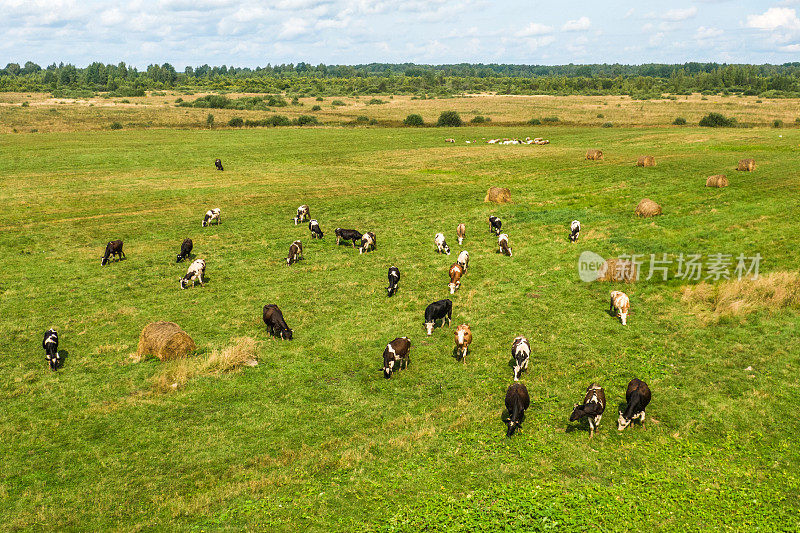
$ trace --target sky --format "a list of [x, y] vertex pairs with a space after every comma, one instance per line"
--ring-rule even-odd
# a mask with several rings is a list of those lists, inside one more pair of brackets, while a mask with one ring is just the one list
[[582, 63], [683, 63], [688, 61], [740, 63], [781, 63], [800, 60], [800, 0], [707, 0], [659, 2], [586, 1], [452, 0], [281, 0], [263, 3], [250, 0], [149, 0], [109, 1], [87, 0], [0, 0], [0, 12], [4, 21], [0, 30], [0, 65], [31, 60], [43, 66], [62, 61], [84, 66], [93, 61], [128, 64], [142, 68], [152, 63], [170, 62], [177, 69], [204, 64], [250, 67], [288, 63], [360, 64], [373, 62], [442, 64], [453, 63], [577, 64]]

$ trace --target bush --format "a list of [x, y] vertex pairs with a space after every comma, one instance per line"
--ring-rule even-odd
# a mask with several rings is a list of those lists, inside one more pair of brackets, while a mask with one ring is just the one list
[[470, 120], [470, 123], [475, 124], [481, 124], [489, 121], [491, 120], [486, 118], [483, 116], [480, 115], [476, 116]]
[[267, 100], [266, 105], [270, 107], [284, 107], [288, 105], [286, 101], [282, 96], [278, 95], [270, 95]]
[[339, 100], [334, 100], [331, 102], [332, 106], [346, 106], [346, 105], [343, 101]]
[[299, 101], [298, 97], [293, 97], [291, 104], [296, 106], [298, 105], [302, 105]]
[[306, 115], [302, 115], [292, 121], [293, 124], [300, 126], [312, 125], [316, 125], [320, 124], [316, 117]]
[[542, 118], [542, 122], [547, 123], [556, 123], [560, 121], [561, 120], [557, 117], [553, 116], [554, 117], [546, 117]]
[[534, 126], [543, 124], [542, 123], [541, 120], [537, 118], [534, 118], [529, 121], [528, 122], [529, 125], [534, 125]]
[[180, 97], [175, 100], [175, 103], [179, 104], [183, 102], [183, 99]]
[[317, 96], [316, 101], [320, 102], [324, 101], [324, 98], [322, 97], [318, 97]]
[[437, 122], [437, 126], [442, 127], [459, 127], [463, 125], [463, 122], [459, 115], [456, 111], [445, 111], [441, 113], [439, 118]]
[[604, 114], [600, 113], [599, 112], [596, 116], [596, 118], [604, 118]]
[[409, 114], [402, 123], [406, 126], [420, 126], [424, 125], [423, 118], [418, 114]]
[[681, 117], [677, 117], [673, 122], [674, 123], [671, 124], [680, 126], [682, 125], [686, 125], [687, 122], [685, 118]]
[[314, 105], [311, 109], [311, 111], [319, 111], [321, 110], [321, 106], [319, 105]]
[[362, 124], [369, 123], [369, 117], [365, 116], [361, 115], [363, 116], [357, 116], [355, 120], [355, 123]]
[[123, 128], [122, 124], [119, 122], [114, 122], [110, 125], [110, 129], [115, 130], [119, 130]]
[[233, 127], [241, 127], [244, 125], [244, 121], [242, 118], [238, 117], [234, 117], [229, 120], [228, 125], [228, 126]]
[[736, 127], [736, 118], [729, 118], [719, 113], [712, 112], [707, 115], [700, 120], [699, 125], [705, 127]]
[[800, 117], [797, 117], [795, 120], [795, 124], [800, 124]]
[[367, 103], [367, 105], [377, 105], [386, 103], [386, 102], [378, 98], [371, 98]]
[[784, 122], [782, 121], [783, 120], [777, 119], [773, 121], [773, 127], [776, 128], [781, 128], [784, 126]]
[[26, 101], [21, 104], [21, 107], [29, 107], [29, 102]]
[[609, 122], [604, 122], [601, 127], [604, 128], [609, 128], [613, 127], [613, 123]]
[[206, 123], [206, 124], [209, 128], [213, 127], [214, 121], [214, 115], [209, 113], [207, 116]]

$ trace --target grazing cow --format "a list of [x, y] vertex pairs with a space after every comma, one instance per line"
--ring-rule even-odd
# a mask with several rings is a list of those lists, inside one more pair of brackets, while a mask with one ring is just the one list
[[524, 419], [524, 411], [530, 406], [530, 399], [527, 389], [524, 384], [518, 383], [513, 383], [507, 390], [505, 398], [505, 405], [509, 415], [508, 423], [507, 437], [511, 437]]
[[523, 336], [519, 336], [514, 339], [511, 352], [515, 361], [514, 372], [514, 381], [518, 381], [521, 373], [523, 370], [527, 370], [531, 351], [529, 341]]
[[464, 223], [460, 223], [457, 227], [457, 232], [456, 230], [459, 245], [463, 245], [463, 239], [465, 238], [466, 234], [466, 230], [465, 225]]
[[636, 378], [629, 382], [626, 393], [626, 400], [627, 404], [624, 413], [619, 411], [618, 428], [619, 431], [623, 431], [635, 419], [639, 419], [643, 428], [645, 420], [645, 409], [651, 399], [651, 391], [646, 383]]
[[497, 236], [500, 234], [502, 226], [502, 221], [498, 217], [494, 216], [489, 216], [490, 228], [490, 232], [494, 232]]
[[287, 258], [287, 264], [290, 265], [298, 261], [302, 258], [302, 245], [301, 241], [297, 240], [291, 244]]
[[452, 312], [452, 301], [448, 299], [444, 299], [432, 303], [428, 305], [425, 311], [425, 326], [427, 331], [427, 335], [430, 336], [435, 326], [435, 321], [442, 318], [442, 326], [444, 326], [445, 321], [449, 324], [451, 320]]
[[190, 280], [192, 283], [192, 287], [194, 287], [196, 279], [204, 287], [203, 275], [205, 274], [205, 261], [202, 259], [197, 259], [191, 263], [191, 264], [187, 271], [187, 273], [184, 277], [180, 279], [180, 285], [181, 289], [186, 289]]
[[464, 271], [462, 266], [458, 263], [454, 263], [450, 268], [449, 272], [450, 278], [449, 288], [450, 290], [450, 294], [454, 294], [457, 289], [460, 288], [460, 280], [463, 275]]
[[309, 220], [309, 229], [311, 233], [311, 239], [322, 239], [324, 235], [316, 219]]
[[630, 307], [629, 297], [624, 293], [620, 291], [610, 291], [610, 313], [615, 313], [620, 318], [623, 325], [626, 325], [626, 320]]
[[450, 256], [450, 249], [445, 240], [445, 236], [441, 233], [437, 233], [434, 240], [438, 253], [445, 253]]
[[469, 253], [466, 251], [461, 251], [458, 256], [457, 261], [458, 264], [462, 266], [465, 274], [467, 271], [469, 260]]
[[210, 226], [212, 222], [216, 221], [216, 225], [221, 223], [221, 213], [219, 208], [215, 208], [207, 211], [202, 222], [202, 227]]
[[455, 337], [456, 349], [461, 355], [462, 361], [465, 365], [468, 348], [472, 341], [472, 335], [470, 327], [466, 324], [462, 324], [455, 330]]
[[110, 261], [108, 260], [116, 256], [118, 261], [124, 259], [125, 255], [123, 251], [123, 240], [115, 240], [107, 243], [105, 250], [104, 255], [101, 261], [101, 266], [105, 265]]
[[569, 420], [573, 422], [581, 419], [587, 416], [590, 430], [590, 438], [592, 438], [599, 424], [606, 406], [606, 400], [603, 388], [599, 384], [592, 383], [588, 387], [582, 404], [575, 404]]
[[177, 255], [176, 262], [180, 262], [183, 260], [188, 258], [193, 248], [193, 243], [190, 238], [186, 238], [182, 243], [180, 253]]
[[502, 233], [504, 234], [500, 234], [498, 238], [499, 252], [510, 257], [513, 255], [512, 250], [509, 244], [508, 234]]
[[359, 254], [367, 252], [376, 248], [376, 235], [372, 232], [368, 232], [363, 234], [361, 238], [361, 244]]
[[215, 161], [215, 164], [216, 170], [221, 171], [223, 171], [224, 170], [221, 159], [217, 158]]
[[383, 354], [384, 363], [383, 372], [386, 379], [390, 379], [395, 367], [395, 363], [399, 362], [398, 368], [406, 368], [410, 361], [409, 355], [411, 347], [410, 340], [406, 337], [399, 337], [387, 344]]
[[289, 328], [284, 319], [281, 311], [277, 305], [273, 304], [264, 305], [263, 312], [263, 320], [269, 329], [271, 335], [287, 340], [292, 340], [293, 336], [293, 330]]
[[573, 243], [577, 241], [581, 229], [581, 225], [578, 220], [574, 220], [571, 222], [569, 239]]
[[310, 220], [310, 211], [309, 206], [304, 204], [297, 208], [297, 213], [293, 220], [294, 220], [295, 225], [306, 220]]
[[46, 355], [46, 359], [52, 371], [56, 371], [61, 363], [61, 359], [58, 350], [58, 335], [55, 329], [50, 329], [45, 332], [42, 345]]
[[357, 230], [336, 228], [335, 233], [337, 240], [337, 245], [340, 244], [340, 241], [352, 241], [353, 247], [356, 247], [356, 241], [361, 239], [364, 234]]
[[387, 292], [389, 297], [393, 296], [396, 293], [400, 276], [400, 272], [398, 268], [394, 266], [389, 268], [388, 275], [389, 286], [387, 288]]

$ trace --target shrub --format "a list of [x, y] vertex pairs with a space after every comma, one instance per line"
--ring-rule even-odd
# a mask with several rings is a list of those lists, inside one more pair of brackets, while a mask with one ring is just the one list
[[473, 124], [481, 124], [487, 122], [486, 118], [480, 115], [477, 115], [469, 121]]
[[542, 122], [547, 123], [556, 123], [560, 121], [561, 120], [557, 117], [553, 116], [554, 117], [546, 117], [542, 118]]
[[356, 117], [355, 122], [361, 124], [368, 123], [369, 121], [369, 117], [361, 115]]
[[800, 117], [797, 117], [795, 120], [795, 124], [800, 124]]
[[316, 97], [316, 101], [320, 102], [324, 101], [324, 98], [322, 97]]
[[183, 102], [183, 99], [180, 97], [176, 99], [175, 102], [179, 104]]
[[673, 122], [674, 123], [671, 124], [680, 126], [682, 125], [686, 125], [687, 122], [685, 118], [681, 117], [677, 117]]
[[773, 127], [776, 128], [782, 128], [784, 125], [783, 121], [779, 119], [777, 119], [773, 121]]
[[29, 107], [29, 102], [26, 101], [21, 104], [21, 107]]
[[131, 102], [127, 99], [123, 99], [118, 102], [120, 103], [125, 103], [127, 104]]
[[609, 128], [613, 127], [613, 123], [609, 122], [604, 122], [601, 127], [605, 128]]
[[599, 112], [596, 116], [596, 118], [604, 118], [604, 114], [600, 113]]
[[763, 101], [764, 100], [758, 99], [754, 102], [759, 103], [763, 103]]
[[377, 105], [386, 103], [386, 102], [378, 98], [371, 98], [367, 103], [367, 105]]
[[296, 106], [297, 105], [302, 105], [299, 101], [298, 97], [293, 97], [291, 104]]
[[210, 113], [207, 115], [206, 124], [209, 128], [213, 127], [214, 121], [214, 115]]
[[151, 91], [151, 96], [166, 96], [166, 93], [161, 91], [153, 91], [152, 93]]
[[119, 122], [114, 121], [110, 126], [110, 129], [115, 130], [119, 130], [123, 128], [122, 124]]
[[331, 102], [332, 106], [346, 106], [346, 105], [343, 101], [339, 100], [334, 100]]
[[440, 114], [440, 116], [437, 122], [437, 126], [442, 127], [459, 127], [463, 125], [462, 120], [459, 115], [456, 111], [445, 111]]
[[318, 125], [319, 123], [316, 117], [305, 115], [301, 115], [292, 121], [292, 123], [299, 126], [312, 125]]
[[537, 118], [534, 118], [529, 121], [528, 122], [529, 125], [540, 125], [542, 124], [541, 120]]
[[228, 126], [233, 127], [241, 127], [244, 125], [244, 121], [242, 118], [238, 117], [234, 117], [229, 120], [228, 125]]
[[286, 101], [282, 96], [278, 95], [270, 95], [267, 100], [266, 104], [270, 107], [284, 107], [288, 105]]
[[409, 114], [402, 123], [406, 126], [420, 126], [424, 125], [423, 118], [418, 114]]
[[712, 112], [707, 115], [700, 120], [699, 125], [705, 127], [736, 127], [736, 119], [726, 117], [720, 113]]
[[319, 111], [321, 110], [321, 106], [319, 105], [314, 105], [311, 109], [311, 111]]

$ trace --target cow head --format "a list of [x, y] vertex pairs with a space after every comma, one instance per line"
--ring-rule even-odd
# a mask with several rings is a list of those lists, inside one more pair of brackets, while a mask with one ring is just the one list
[[396, 285], [393, 284], [388, 287], [387, 288], [387, 296], [392, 296], [395, 292], [397, 288]]
[[445, 243], [443, 247], [445, 253], [449, 256], [451, 253], [449, 246]]
[[293, 336], [293, 332], [292, 330], [287, 328], [288, 329], [282, 329], [280, 333], [280, 337], [285, 340], [292, 340]]
[[507, 437], [511, 437], [519, 426], [519, 423], [514, 421], [510, 416], [507, 423], [508, 424], [507, 435]]
[[433, 322], [425, 322], [426, 332], [427, 330], [427, 335], [430, 336], [431, 335], [434, 328], [435, 322], [431, 321]]
[[107, 264], [109, 258], [108, 256], [104, 256], [101, 260], [101, 266], [103, 266]]
[[573, 407], [573, 411], [569, 419], [572, 422], [579, 420], [583, 415], [583, 406], [579, 404], [575, 404]]
[[176, 263], [180, 262], [182, 260], [183, 256], [181, 254], [177, 254]]
[[184, 279], [186, 278], [181, 278], [180, 281], [180, 285], [181, 289], [186, 289], [188, 285], [188, 280]]
[[456, 290], [460, 287], [460, 280], [457, 280], [457, 281], [449, 283], [450, 294], [454, 294]]
[[618, 426], [618, 431], [622, 431], [630, 425], [631, 421], [631, 419], [626, 419], [622, 411], [619, 411]]
[[384, 377], [385, 379], [389, 379], [392, 375], [395, 362], [394, 360], [391, 360], [386, 363], [385, 363], [383, 371]]

